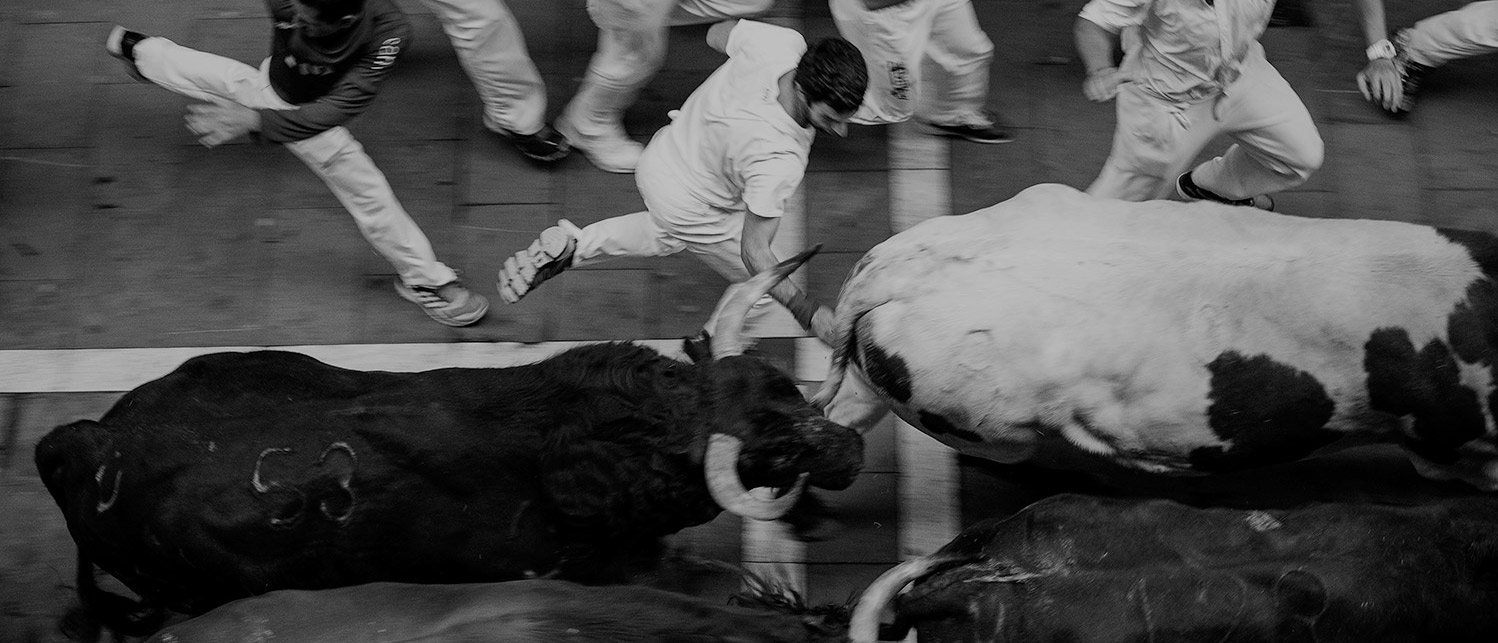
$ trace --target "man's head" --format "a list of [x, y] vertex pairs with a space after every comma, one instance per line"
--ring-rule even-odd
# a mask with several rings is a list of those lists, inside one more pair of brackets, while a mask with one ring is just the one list
[[331, 35], [347, 29], [355, 23], [364, 7], [364, 0], [293, 0], [297, 20], [306, 36], [313, 37], [321, 37]]
[[863, 57], [858, 49], [845, 39], [833, 37], [819, 41], [803, 55], [795, 72], [795, 84], [802, 94], [807, 112], [804, 117], [812, 126], [821, 131], [841, 136], [845, 134], [847, 121], [856, 111], [862, 102], [868, 83], [868, 74]]

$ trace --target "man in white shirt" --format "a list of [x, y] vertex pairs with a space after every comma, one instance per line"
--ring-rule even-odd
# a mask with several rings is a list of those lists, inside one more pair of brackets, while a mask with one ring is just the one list
[[[648, 210], [604, 220], [580, 229], [564, 220], [546, 230], [528, 247], [507, 260], [497, 280], [502, 299], [512, 303], [565, 269], [619, 257], [665, 256], [688, 249], [733, 283], [779, 263], [770, 247], [787, 201], [801, 183], [816, 131], [845, 136], [846, 124], [859, 107], [868, 82], [862, 54], [849, 41], [828, 37], [809, 50], [797, 31], [744, 19], [715, 24], [708, 33], [708, 44], [730, 56], [687, 100], [670, 123], [658, 131], [641, 156], [635, 180]], [[812, 302], [792, 281], [782, 281], [770, 295], [789, 309], [803, 327], [831, 321], [826, 310]], [[746, 334], [753, 336], [755, 321], [769, 306], [759, 305], [746, 325]]]
[[[1300, 185], [1321, 165], [1325, 148], [1309, 113], [1293, 89], [1266, 59], [1258, 39], [1267, 26], [1275, 0], [1117, 0], [1090, 0], [1075, 22], [1076, 47], [1089, 73], [1082, 89], [1089, 99], [1101, 102], [1117, 97], [1117, 125], [1110, 156], [1087, 192], [1092, 195], [1138, 201], [1166, 197], [1173, 187], [1181, 198], [1272, 208], [1268, 194]], [[1225, 134], [1235, 141], [1223, 154], [1188, 170], [1188, 164], [1217, 134]], [[1136, 28], [1138, 37], [1130, 41], [1120, 67], [1112, 64], [1122, 30]]]

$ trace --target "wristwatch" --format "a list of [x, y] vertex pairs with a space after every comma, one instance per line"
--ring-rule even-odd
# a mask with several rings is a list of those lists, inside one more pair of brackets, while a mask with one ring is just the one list
[[1394, 45], [1387, 39], [1383, 39], [1368, 47], [1365, 51], [1367, 58], [1370, 62], [1381, 59], [1393, 59], [1396, 55], [1396, 51]]

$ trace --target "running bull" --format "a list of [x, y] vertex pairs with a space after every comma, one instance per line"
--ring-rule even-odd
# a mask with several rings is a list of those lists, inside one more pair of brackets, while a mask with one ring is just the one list
[[[850, 634], [855, 643], [900, 639], [913, 626], [921, 643], [996, 643], [1016, 641], [1220, 641], [1224, 643], [1369, 643], [1403, 641], [1482, 643], [1498, 640], [1498, 582], [1498, 500], [1480, 495], [1445, 499], [1419, 507], [1326, 502], [1289, 510], [1198, 509], [1164, 500], [1110, 500], [1077, 494], [1047, 498], [1008, 518], [975, 524], [934, 554], [896, 565], [868, 587], [854, 611]], [[881, 626], [881, 612], [893, 605], [894, 622]]]
[[1361, 442], [1398, 441], [1423, 475], [1439, 479], [1459, 478], [1488, 491], [1498, 487], [1498, 452], [1494, 439], [1494, 342], [1498, 340], [1498, 242], [1492, 235], [1388, 221], [1301, 218], [1223, 205], [1099, 200], [1062, 185], [1040, 185], [972, 214], [929, 220], [872, 248], [850, 272], [825, 338], [834, 349], [830, 374], [816, 398], [834, 422], [866, 429], [891, 407], [900, 418], [964, 453], [997, 461], [1082, 466], [1098, 458], [1155, 473], [1209, 473], [1255, 468]]
[[498, 643], [650, 643], [678, 641], [752, 643], [846, 643], [848, 609], [844, 606], [806, 607], [779, 594], [745, 593], [738, 596], [740, 606], [638, 586], [593, 587], [555, 580], [528, 580], [511, 582], [438, 585], [379, 583], [315, 591], [283, 590], [229, 603], [204, 615], [164, 628], [145, 643], [325, 643], [329, 642], [452, 643], [487, 641]]
[[[58, 427], [39, 443], [34, 458], [42, 479], [61, 509], [79, 551], [78, 588], [85, 636], [98, 621], [120, 633], [142, 633], [163, 609], [195, 614], [234, 599], [282, 588], [316, 589], [380, 581], [439, 583], [499, 581], [541, 576], [591, 582], [621, 582], [658, 560], [660, 537], [713, 519], [722, 509], [754, 519], [777, 519], [789, 510], [805, 484], [836, 490], [850, 485], [862, 464], [862, 441], [856, 432], [829, 422], [804, 398], [793, 380], [758, 357], [741, 355], [740, 327], [751, 304], [808, 258], [814, 249], [728, 290], [716, 311], [709, 357], [691, 364], [627, 342], [581, 346], [531, 365], [509, 368], [449, 368], [413, 373], [343, 370], [291, 352], [218, 353], [190, 359], [170, 374], [127, 393], [98, 421], [85, 420]], [[143, 599], [137, 604], [107, 593], [95, 584], [94, 565], [119, 579]]]

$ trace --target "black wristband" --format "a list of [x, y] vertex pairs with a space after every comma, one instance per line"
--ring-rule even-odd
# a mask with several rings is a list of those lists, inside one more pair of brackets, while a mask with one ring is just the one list
[[798, 323], [804, 328], [810, 328], [813, 317], [820, 306], [804, 294], [800, 294], [793, 298], [788, 302], [787, 307], [790, 311]]

